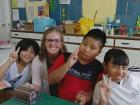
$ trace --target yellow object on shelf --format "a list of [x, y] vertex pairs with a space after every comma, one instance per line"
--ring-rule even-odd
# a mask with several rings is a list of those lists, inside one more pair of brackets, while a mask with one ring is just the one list
[[88, 18], [82, 18], [78, 21], [80, 28], [80, 33], [79, 34], [85, 35], [91, 28], [92, 27], [94, 26], [94, 21], [92, 19]]

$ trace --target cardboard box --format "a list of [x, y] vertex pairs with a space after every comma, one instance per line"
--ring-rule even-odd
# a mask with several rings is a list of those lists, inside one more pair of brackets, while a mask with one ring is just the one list
[[35, 103], [36, 103], [36, 102], [39, 98], [38, 92], [34, 91], [36, 90], [31, 87], [32, 86], [27, 85], [23, 85], [18, 87], [13, 91], [13, 94], [16, 100], [27, 104], [27, 105], [31, 105]]
[[75, 34], [74, 25], [75, 24], [65, 24], [64, 27], [65, 33], [71, 34]]
[[24, 30], [30, 31], [34, 31], [34, 27], [33, 23], [25, 22], [24, 25]]

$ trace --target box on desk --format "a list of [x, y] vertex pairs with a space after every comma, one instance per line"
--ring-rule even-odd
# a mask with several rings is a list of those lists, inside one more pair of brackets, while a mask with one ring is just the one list
[[64, 27], [65, 33], [71, 34], [75, 34], [74, 24], [65, 24]]
[[27, 22], [25, 22], [24, 25], [24, 30], [30, 31], [34, 31], [34, 27], [33, 23]]
[[13, 94], [16, 100], [20, 101], [29, 105], [31, 105], [35, 103], [39, 98], [39, 96], [38, 92], [34, 91], [36, 90], [31, 87], [32, 86], [27, 85], [23, 85], [21, 86], [20, 86], [14, 90]]

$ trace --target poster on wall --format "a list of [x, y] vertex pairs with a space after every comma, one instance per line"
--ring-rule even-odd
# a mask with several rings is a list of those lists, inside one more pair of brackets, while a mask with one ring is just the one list
[[12, 17], [13, 21], [15, 21], [19, 20], [19, 13], [18, 9], [12, 9], [12, 13], [13, 13]]
[[11, 7], [14, 8], [18, 8], [18, 4], [17, 0], [11, 0]]
[[43, 1], [41, 0], [28, 0], [31, 1]]
[[21, 8], [25, 8], [25, 0], [18, 0], [18, 7]]
[[[42, 12], [44, 9], [47, 2], [45, 1], [47, 0], [25, 0], [26, 2], [25, 1], [26, 6], [27, 20], [32, 20], [38, 16], [39, 16], [43, 13]], [[49, 9], [44, 11], [47, 11], [48, 14], [49, 13], [48, 10], [49, 11]], [[33, 2], [34, 1], [36, 2]], [[43, 7], [43, 10], [42, 9]], [[49, 16], [50, 15], [48, 15], [48, 16]]]
[[27, 7], [26, 10], [27, 12], [28, 10], [28, 14], [26, 15], [28, 15], [28, 19], [34, 19], [35, 16], [34, 11], [34, 7], [30, 6], [31, 7]]
[[59, 4], [70, 4], [70, 0], [59, 0]]

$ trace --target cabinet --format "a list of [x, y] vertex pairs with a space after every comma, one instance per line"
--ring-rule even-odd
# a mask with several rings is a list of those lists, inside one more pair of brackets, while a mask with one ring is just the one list
[[[97, 60], [98, 58], [102, 63], [103, 61], [103, 59], [105, 54], [109, 49], [114, 48], [119, 48], [125, 51], [129, 57], [130, 59], [130, 66], [139, 66], [140, 62], [139, 64], [139, 57], [138, 57], [140, 53], [140, 37], [128, 37], [112, 36], [107, 36], [107, 40], [104, 48], [103, 48], [101, 53], [97, 56]], [[16, 43], [20, 40], [24, 38], [32, 38], [36, 40], [39, 44], [40, 46], [43, 35], [43, 33], [30, 32], [26, 31], [18, 31], [12, 30], [11, 33], [11, 42]], [[83, 38], [83, 36], [79, 35], [77, 36], [66, 34], [64, 36], [64, 42], [67, 48], [68, 52], [72, 52], [77, 48], [78, 48]]]
[[115, 39], [115, 45], [116, 47], [127, 48], [140, 49], [140, 40], [136, 40], [128, 39], [130, 40], [126, 39]]
[[[114, 42], [113, 46], [108, 46], [107, 48], [107, 45], [103, 48], [101, 54], [97, 57], [102, 63], [105, 54], [109, 49], [114, 47], [115, 48], [119, 48], [125, 51], [127, 54], [129, 58], [129, 66], [138, 66], [140, 65], [139, 61], [139, 57], [138, 57], [140, 53], [140, 38], [138, 37], [130, 37], [132, 38], [128, 37], [118, 37], [112, 36], [113, 39], [111, 39], [115, 41]], [[108, 42], [108, 38], [111, 36], [108, 36], [107, 39], [107, 44]]]
[[64, 41], [68, 52], [72, 52], [77, 48], [78, 48], [83, 38], [82, 36], [66, 35], [64, 35]]
[[104, 56], [106, 52], [110, 49], [114, 47], [115, 40], [113, 39], [115, 38], [112, 38], [108, 37], [106, 41], [105, 48], [104, 46], [101, 52], [97, 57], [97, 59], [101, 61], [103, 63]]
[[133, 66], [135, 66], [133, 65], [138, 66], [140, 65], [139, 61], [140, 47], [140, 38], [116, 38], [115, 41], [115, 47], [118, 48], [123, 49], [127, 54], [129, 58], [130, 64], [128, 65]]
[[11, 34], [11, 42], [16, 44], [18, 42], [22, 39], [24, 38], [28, 38], [35, 39], [38, 43], [40, 46], [43, 35], [43, 33], [39, 33], [24, 31], [13, 31], [12, 29]]

